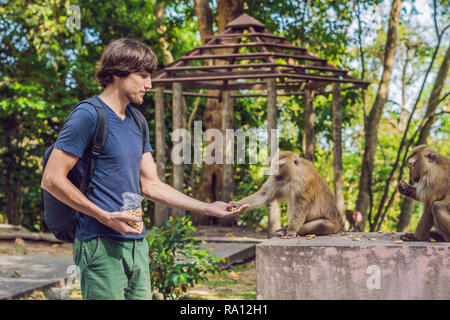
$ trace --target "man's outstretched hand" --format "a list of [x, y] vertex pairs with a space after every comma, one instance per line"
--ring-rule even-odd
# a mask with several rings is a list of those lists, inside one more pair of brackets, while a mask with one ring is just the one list
[[231, 218], [238, 215], [239, 214], [249, 207], [250, 206], [246, 204], [236, 208], [229, 209], [230, 205], [227, 203], [220, 201], [216, 201], [216, 202], [208, 204], [205, 214], [207, 215], [214, 216], [220, 218]]

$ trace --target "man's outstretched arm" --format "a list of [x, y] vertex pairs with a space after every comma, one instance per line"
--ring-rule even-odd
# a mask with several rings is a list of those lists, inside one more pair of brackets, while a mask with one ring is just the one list
[[228, 210], [229, 204], [219, 201], [212, 203], [208, 203], [197, 200], [188, 196], [168, 185], [160, 181], [157, 175], [157, 170], [151, 152], [146, 152], [143, 156], [140, 169], [140, 181], [142, 194], [145, 198], [166, 206], [174, 208], [187, 210], [221, 218], [230, 218], [237, 215], [246, 209], [249, 206], [242, 206], [229, 212]]

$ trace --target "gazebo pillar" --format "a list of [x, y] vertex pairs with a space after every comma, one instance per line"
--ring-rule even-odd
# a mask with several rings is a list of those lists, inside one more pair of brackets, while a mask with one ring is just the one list
[[333, 158], [334, 180], [334, 190], [337, 203], [338, 210], [343, 214], [345, 209], [343, 189], [343, 172], [342, 149], [342, 122], [341, 99], [341, 92], [340, 83], [335, 82], [331, 85], [333, 86], [332, 97], [332, 115], [333, 145], [334, 143], [333, 152]]
[[[277, 129], [278, 117], [276, 104], [277, 100], [276, 84], [275, 79], [271, 78], [266, 80], [267, 86], [267, 109], [268, 131], [268, 154], [270, 159], [273, 157], [271, 144], [272, 140], [272, 129]], [[275, 236], [275, 231], [281, 228], [281, 224], [280, 220], [281, 212], [280, 207], [278, 201], [274, 200], [269, 204], [268, 209], [268, 226], [267, 233], [269, 238]]]
[[[173, 131], [177, 129], [183, 128], [183, 105], [182, 86], [180, 82], [175, 82], [172, 84], [173, 98], [173, 108], [172, 113]], [[177, 164], [173, 163], [173, 186], [177, 191], [183, 192], [184, 180], [184, 168], [183, 163]], [[172, 209], [172, 216], [175, 218], [183, 217], [185, 215], [185, 211], [181, 209]], [[185, 152], [187, 150], [182, 150]], [[186, 137], [182, 138], [185, 139]], [[185, 143], [185, 141], [182, 142]]]
[[[165, 137], [164, 110], [164, 87], [157, 87], [155, 95], [155, 123], [156, 146], [155, 144], [156, 152], [156, 159], [157, 173], [159, 178], [161, 182], [165, 183], [165, 156], [166, 152]], [[155, 202], [154, 220], [154, 224], [159, 227], [163, 225], [168, 219], [168, 208]]]
[[305, 118], [304, 139], [303, 144], [304, 158], [312, 162], [314, 161], [314, 124], [313, 101], [313, 93], [312, 89], [306, 88], [304, 97], [305, 107]]

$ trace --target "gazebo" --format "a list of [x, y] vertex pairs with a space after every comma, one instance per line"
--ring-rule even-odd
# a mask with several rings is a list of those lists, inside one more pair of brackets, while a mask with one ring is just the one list
[[[267, 97], [268, 136], [271, 141], [271, 129], [277, 128], [277, 113], [276, 104], [277, 96], [303, 95], [305, 103], [305, 125], [304, 134], [305, 144], [304, 157], [313, 162], [314, 131], [313, 98], [315, 94], [327, 96], [332, 93], [334, 157], [334, 186], [339, 209], [343, 211], [341, 124], [341, 91], [367, 87], [370, 83], [348, 76], [348, 71], [339, 69], [327, 63], [326, 59], [310, 55], [305, 48], [292, 45], [282, 37], [274, 35], [266, 30], [264, 24], [245, 13], [226, 25], [224, 32], [207, 39], [204, 44], [190, 51], [154, 74], [152, 80], [155, 94], [156, 112], [156, 161], [160, 178], [164, 177], [164, 161], [165, 155], [163, 117], [164, 94], [171, 94], [173, 98], [173, 129], [182, 128], [181, 112], [183, 96], [197, 96], [220, 100], [224, 105], [222, 117], [222, 130], [233, 127], [233, 116], [228, 106], [231, 98], [252, 97]], [[228, 201], [231, 194], [226, 182], [232, 183], [232, 173], [230, 165], [224, 165], [224, 201]], [[183, 186], [183, 165], [174, 165], [174, 187], [180, 191]], [[155, 213], [155, 224], [162, 224], [167, 218], [166, 208], [157, 206]], [[277, 217], [269, 217], [269, 234], [277, 225]], [[333, 89], [326, 92], [326, 87], [331, 84]], [[209, 90], [208, 93], [198, 92], [199, 89]], [[182, 211], [174, 214], [183, 215]]]

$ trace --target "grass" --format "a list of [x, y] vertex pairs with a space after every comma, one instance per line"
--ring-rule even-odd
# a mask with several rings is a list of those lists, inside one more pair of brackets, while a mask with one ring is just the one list
[[195, 287], [188, 289], [187, 294], [180, 298], [184, 300], [256, 300], [256, 270], [254, 261], [248, 263], [237, 265], [217, 273], [208, 275], [208, 280], [199, 282]]

